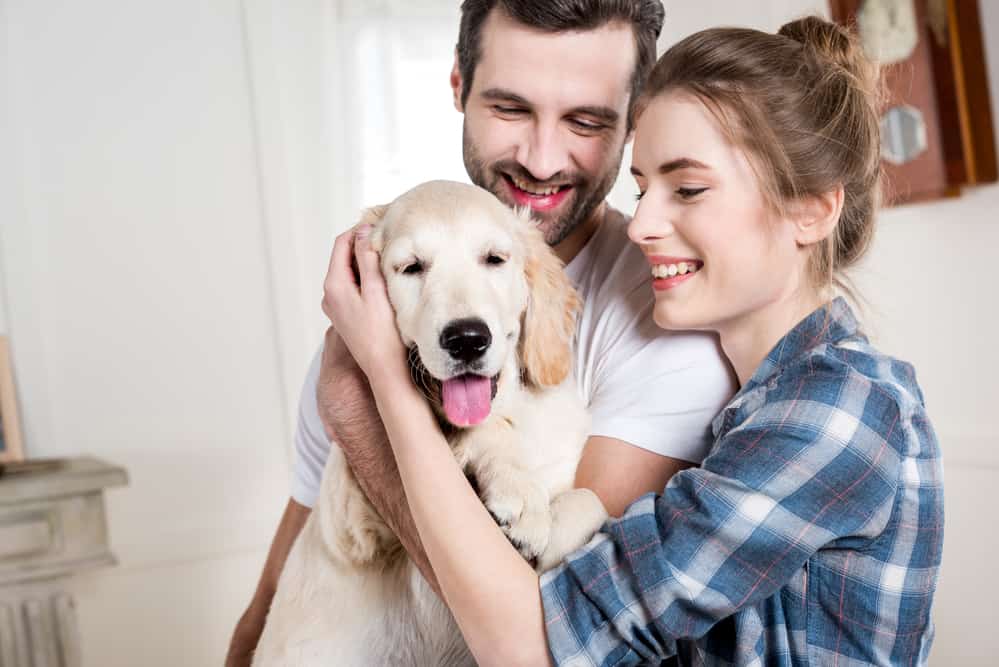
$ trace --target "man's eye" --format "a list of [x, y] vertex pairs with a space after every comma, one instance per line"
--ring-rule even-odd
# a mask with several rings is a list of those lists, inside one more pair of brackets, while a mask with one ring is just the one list
[[401, 273], [408, 275], [418, 275], [424, 272], [424, 267], [422, 263], [418, 261], [406, 265], [402, 268]]
[[604, 129], [606, 126], [602, 124], [582, 119], [571, 119], [570, 121], [573, 126], [580, 130], [587, 132], [596, 132]]
[[508, 115], [518, 115], [526, 112], [524, 109], [515, 107], [510, 107], [499, 105], [494, 105], [493, 108], [497, 113]]
[[675, 193], [683, 199], [690, 199], [699, 195], [708, 190], [708, 187], [703, 187], [699, 188], [678, 188]]

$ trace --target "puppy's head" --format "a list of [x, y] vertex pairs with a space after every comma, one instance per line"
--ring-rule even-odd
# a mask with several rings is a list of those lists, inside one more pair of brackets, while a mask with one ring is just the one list
[[571, 341], [579, 299], [562, 271], [562, 266], [526, 213], [514, 213], [484, 189], [458, 183], [435, 181], [414, 188], [389, 205], [367, 210], [364, 222], [373, 222], [372, 244], [381, 254], [381, 264], [401, 337], [410, 350], [410, 363], [415, 381], [446, 420], [456, 427], [472, 426], [485, 421], [502, 387], [523, 381], [534, 386], [558, 385], [569, 374]]

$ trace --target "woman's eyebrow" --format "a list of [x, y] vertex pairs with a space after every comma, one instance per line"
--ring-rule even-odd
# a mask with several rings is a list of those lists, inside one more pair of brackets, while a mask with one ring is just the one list
[[[666, 162], [659, 166], [657, 170], [660, 175], [665, 175], [677, 170], [686, 169], [695, 169], [710, 170], [709, 166], [699, 161], [689, 158], [680, 158]], [[642, 172], [633, 166], [629, 169], [633, 175], [641, 176]]]

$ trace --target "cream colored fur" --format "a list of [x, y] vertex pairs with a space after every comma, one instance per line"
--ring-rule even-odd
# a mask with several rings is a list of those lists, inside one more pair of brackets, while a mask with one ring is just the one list
[[[368, 210], [363, 221], [375, 223], [372, 241], [380, 256], [399, 331], [407, 346], [415, 347], [429, 374], [440, 381], [463, 371], [438, 343], [443, 327], [457, 319], [476, 317], [487, 323], [493, 340], [476, 373], [499, 377], [490, 415], [481, 425], [455, 431], [448, 439], [458, 461], [477, 482], [481, 497], [512, 542], [543, 571], [586, 542], [607, 517], [603, 507], [592, 491], [571, 489], [580, 452], [588, 434], [589, 420], [570, 377], [570, 345], [579, 300], [563, 273], [561, 265], [527, 216], [512, 212], [487, 192], [471, 186], [438, 181], [418, 186], [389, 205]], [[319, 500], [287, 560], [253, 664], [265, 667], [341, 666], [345, 667], [467, 665], [474, 663], [447, 608], [430, 589], [359, 488], [338, 448], [333, 447], [322, 481]], [[406, 273], [405, 268], [418, 261], [423, 271]]]

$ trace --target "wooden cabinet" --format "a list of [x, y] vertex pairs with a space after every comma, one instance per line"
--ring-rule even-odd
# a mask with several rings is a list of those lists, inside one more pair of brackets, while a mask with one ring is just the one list
[[74, 599], [62, 587], [71, 574], [88, 569], [116, 564], [109, 544], [103, 492], [106, 488], [127, 484], [127, 475], [123, 469], [89, 458], [58, 461], [52, 467], [0, 476], [0, 667], [81, 667], [81, 654]]
[[831, 0], [832, 19], [856, 27], [868, 55], [881, 63], [886, 95], [882, 109], [882, 155], [886, 178], [886, 203], [895, 204], [959, 195], [961, 187], [997, 181], [996, 155], [988, 80], [977, 0]]

